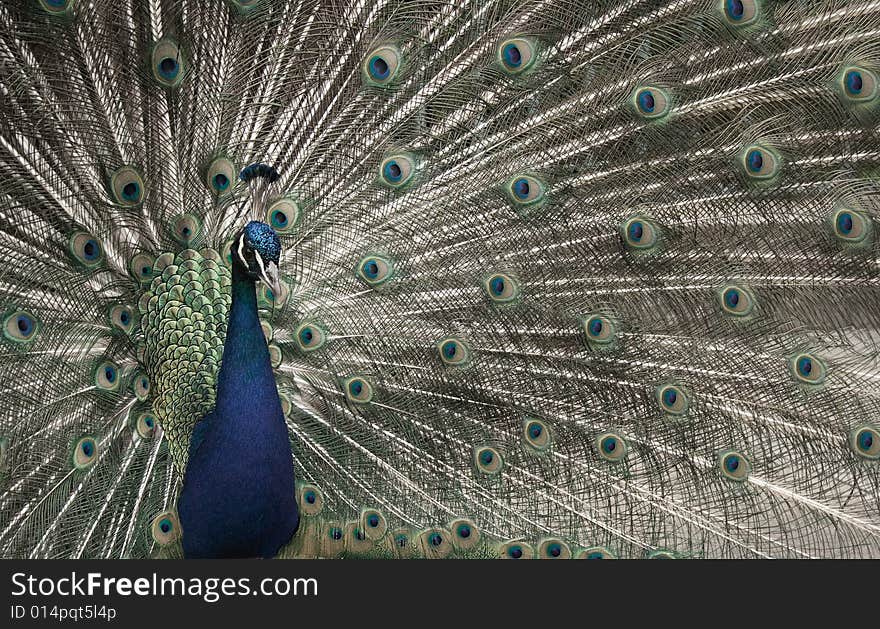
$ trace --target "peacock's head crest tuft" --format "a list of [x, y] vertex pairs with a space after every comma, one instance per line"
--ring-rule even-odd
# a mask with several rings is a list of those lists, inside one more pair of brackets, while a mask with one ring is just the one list
[[280, 294], [279, 272], [278, 267], [280, 260], [281, 246], [279, 237], [269, 225], [258, 221], [250, 221], [236, 239], [232, 248], [234, 255], [235, 263], [241, 267], [253, 280], [263, 280], [273, 291], [275, 295]]

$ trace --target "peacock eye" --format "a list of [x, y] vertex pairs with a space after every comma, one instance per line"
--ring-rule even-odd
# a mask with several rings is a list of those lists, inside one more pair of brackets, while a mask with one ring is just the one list
[[10, 312], [4, 319], [3, 328], [4, 337], [11, 341], [18, 343], [26, 343], [34, 339], [39, 325], [37, 319], [28, 312], [21, 310]]
[[381, 163], [379, 171], [380, 177], [380, 181], [385, 185], [394, 189], [400, 189], [410, 183], [415, 172], [415, 161], [410, 155], [404, 154], [399, 154], [386, 157]]
[[870, 426], [861, 426], [851, 431], [849, 441], [850, 446], [855, 454], [865, 459], [874, 460], [880, 459], [880, 433], [877, 428]]
[[517, 37], [502, 41], [498, 46], [496, 56], [502, 70], [509, 75], [518, 75], [535, 66], [538, 58], [536, 43], [534, 39], [523, 37]]
[[98, 364], [95, 370], [94, 377], [94, 383], [97, 388], [104, 391], [113, 392], [118, 390], [120, 385], [119, 368], [112, 362], [106, 361]]
[[231, 161], [223, 156], [212, 161], [207, 170], [206, 175], [205, 182], [208, 187], [214, 194], [219, 196], [227, 193], [232, 189], [232, 185], [235, 178], [235, 169]]
[[114, 199], [119, 204], [125, 206], [134, 206], [139, 204], [143, 201], [144, 195], [144, 183], [141, 177], [135, 169], [128, 166], [124, 166], [114, 172], [111, 178], [111, 187]]
[[660, 118], [667, 114], [669, 110], [669, 99], [664, 91], [658, 88], [646, 86], [638, 88], [633, 95], [633, 104], [637, 113], [643, 118], [652, 119]]
[[132, 311], [128, 306], [116, 305], [110, 308], [109, 315], [111, 324], [118, 329], [126, 333], [130, 332], [133, 326], [134, 319]]
[[540, 541], [538, 545], [538, 557], [542, 559], [571, 559], [571, 548], [563, 541], [557, 538], [548, 538]]
[[492, 301], [498, 303], [508, 303], [517, 299], [520, 292], [518, 284], [513, 278], [508, 275], [502, 273], [498, 273], [488, 277], [484, 282], [484, 288], [487, 294]]
[[267, 211], [267, 222], [277, 233], [282, 234], [290, 232], [297, 224], [299, 220], [300, 212], [299, 206], [294, 200], [287, 198], [283, 198], [275, 201], [270, 205]]
[[625, 244], [629, 247], [638, 250], [647, 250], [653, 248], [657, 243], [659, 239], [659, 231], [656, 225], [650, 220], [645, 217], [637, 216], [628, 220], [621, 225], [621, 231]]
[[738, 481], [745, 481], [748, 477], [751, 469], [751, 465], [746, 457], [740, 453], [735, 451], [724, 451], [718, 455], [717, 465], [723, 476], [731, 480]]
[[73, 0], [40, 0], [40, 4], [45, 11], [54, 14], [62, 14], [67, 12], [72, 8]]
[[324, 345], [326, 338], [324, 331], [316, 325], [311, 323], [303, 323], [296, 329], [296, 339], [299, 347], [302, 351], [307, 352], [313, 351], [318, 349]]
[[534, 555], [534, 549], [528, 544], [517, 541], [510, 541], [503, 544], [499, 549], [498, 556], [503, 559], [531, 559]]
[[470, 358], [470, 349], [459, 339], [450, 337], [443, 340], [437, 345], [441, 359], [445, 364], [453, 366], [460, 366], [465, 364]]
[[515, 206], [524, 206], [533, 207], [542, 203], [545, 199], [546, 193], [544, 184], [536, 178], [528, 175], [519, 175], [512, 178], [507, 185], [507, 194]]
[[180, 537], [180, 525], [176, 514], [172, 511], [166, 511], [154, 517], [151, 523], [151, 534], [155, 542], [163, 546], [173, 543]]
[[344, 387], [346, 396], [349, 401], [360, 404], [365, 404], [370, 402], [373, 397], [373, 387], [368, 381], [360, 377], [354, 377], [347, 379], [344, 383]]
[[757, 145], [753, 145], [746, 148], [742, 155], [742, 164], [745, 172], [748, 177], [759, 180], [766, 180], [772, 178], [778, 173], [780, 166], [779, 160], [773, 152], [768, 148]]
[[149, 413], [143, 412], [138, 415], [135, 421], [135, 429], [138, 435], [143, 439], [151, 439], [155, 432], [156, 425], [155, 418]]
[[148, 376], [143, 372], [138, 372], [133, 379], [133, 391], [136, 397], [140, 401], [144, 401], [149, 397], [150, 389], [150, 382]]
[[606, 316], [597, 313], [587, 317], [583, 324], [584, 331], [588, 342], [603, 345], [607, 345], [615, 340], [616, 329], [614, 323]]
[[129, 262], [129, 270], [131, 274], [136, 280], [142, 284], [147, 284], [151, 282], [153, 278], [153, 266], [155, 259], [154, 257], [144, 253], [140, 253], [133, 256]]
[[475, 466], [478, 471], [489, 475], [493, 475], [498, 473], [502, 470], [504, 463], [503, 457], [497, 449], [489, 446], [484, 446], [476, 449], [474, 455]]
[[169, 39], [165, 39], [156, 43], [153, 48], [152, 55], [152, 67], [154, 78], [160, 83], [166, 86], [171, 87], [178, 85], [183, 77], [183, 62], [178, 44], [174, 41]]
[[754, 297], [750, 291], [744, 287], [733, 285], [723, 287], [720, 293], [720, 300], [722, 309], [725, 313], [741, 317], [749, 315], [754, 309], [756, 302]]
[[866, 68], [857, 66], [849, 66], [843, 69], [839, 80], [841, 91], [845, 99], [857, 103], [861, 103], [872, 100], [876, 97], [878, 83], [876, 74], [872, 71]]
[[813, 354], [805, 353], [797, 355], [790, 360], [790, 370], [795, 379], [800, 382], [806, 384], [817, 385], [823, 383], [826, 377], [826, 367], [824, 362]]
[[612, 432], [606, 432], [599, 435], [596, 439], [595, 443], [597, 451], [602, 458], [610, 462], [618, 462], [624, 459], [628, 452], [628, 446], [626, 441], [619, 434]]
[[69, 249], [72, 255], [82, 264], [90, 268], [98, 266], [103, 259], [103, 249], [100, 242], [90, 234], [86, 232], [75, 232], [71, 237], [69, 243]]
[[171, 224], [172, 235], [177, 242], [183, 245], [189, 245], [198, 238], [201, 233], [201, 223], [198, 218], [190, 214], [185, 214], [174, 218]]
[[542, 452], [548, 449], [552, 442], [552, 434], [548, 425], [544, 422], [536, 418], [526, 418], [523, 423], [522, 437], [525, 443], [535, 451]]
[[385, 86], [393, 82], [399, 71], [401, 66], [401, 55], [399, 50], [395, 46], [389, 45], [385, 45], [375, 49], [365, 57], [363, 64], [363, 70], [366, 82], [369, 84], [379, 86]]
[[754, 21], [758, 14], [758, 5], [757, 0], [722, 0], [721, 4], [724, 16], [728, 23], [735, 26], [739, 26], [748, 24]]
[[360, 260], [357, 267], [357, 276], [372, 287], [378, 286], [388, 281], [392, 276], [394, 266], [390, 259], [376, 255], [371, 255]]
[[593, 546], [595, 547], [586, 548], [579, 551], [574, 555], [576, 559], [598, 560], [609, 559], [616, 559], [615, 555], [607, 548], [599, 546]]
[[74, 445], [73, 450], [72, 461], [75, 468], [80, 470], [85, 469], [93, 464], [97, 458], [98, 454], [98, 445], [95, 439], [89, 436], [86, 436], [79, 439]]
[[682, 415], [686, 414], [689, 408], [690, 401], [688, 396], [682, 388], [674, 384], [667, 384], [657, 388], [656, 393], [656, 397], [661, 410], [672, 415]]
[[840, 209], [833, 214], [832, 221], [834, 233], [837, 238], [844, 242], [852, 244], [860, 243], [865, 241], [871, 232], [872, 225], [869, 219], [862, 213], [854, 210], [846, 209]]

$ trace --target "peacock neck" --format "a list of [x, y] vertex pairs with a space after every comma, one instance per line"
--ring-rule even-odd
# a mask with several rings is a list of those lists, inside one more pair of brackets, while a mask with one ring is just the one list
[[277, 422], [280, 405], [269, 353], [258, 315], [255, 281], [237, 266], [233, 264], [232, 291], [232, 302], [217, 389], [217, 412], [224, 420], [223, 424], [238, 436], [251, 435], [271, 422]]

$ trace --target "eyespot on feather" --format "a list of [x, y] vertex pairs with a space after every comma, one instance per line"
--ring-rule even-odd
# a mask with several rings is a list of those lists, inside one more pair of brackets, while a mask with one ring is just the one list
[[574, 555], [574, 559], [616, 559], [616, 556], [608, 548], [600, 546], [595, 546], [578, 550]]
[[156, 421], [152, 413], [146, 412], [142, 412], [137, 415], [134, 423], [135, 425], [135, 430], [141, 439], [150, 439], [154, 436], [156, 429]]
[[537, 418], [531, 417], [527, 417], [523, 420], [522, 429], [522, 437], [525, 444], [536, 452], [545, 452], [552, 444], [552, 431], [547, 423]]
[[498, 557], [502, 559], [534, 559], [535, 552], [531, 545], [521, 541], [514, 540], [503, 543], [498, 549]]
[[94, 268], [100, 265], [103, 260], [104, 256], [103, 248], [100, 241], [87, 232], [79, 231], [72, 234], [69, 241], [69, 250], [76, 260], [83, 265], [89, 268]]
[[537, 555], [538, 559], [571, 559], [571, 550], [567, 543], [560, 539], [551, 537], [540, 540], [538, 544]]
[[410, 184], [414, 179], [417, 165], [414, 156], [406, 153], [400, 153], [388, 156], [384, 158], [379, 167], [379, 181], [385, 186], [392, 189], [399, 190], [404, 188]]
[[678, 416], [683, 416], [687, 414], [690, 404], [690, 398], [687, 392], [677, 384], [671, 383], [658, 386], [655, 392], [656, 399], [662, 411], [671, 415]]
[[386, 87], [393, 84], [401, 69], [402, 57], [400, 50], [392, 44], [385, 44], [374, 49], [366, 55], [362, 64], [362, 71], [365, 84], [372, 86]]
[[153, 540], [161, 546], [166, 546], [175, 542], [181, 537], [181, 526], [176, 512], [169, 510], [156, 515], [151, 522], [150, 530]]
[[267, 210], [266, 215], [266, 223], [270, 225], [277, 233], [281, 235], [289, 233], [294, 230], [299, 221], [300, 215], [300, 209], [295, 200], [285, 197], [274, 201]]
[[94, 373], [94, 384], [99, 389], [108, 392], [115, 392], [119, 390], [121, 382], [121, 377], [118, 366], [114, 363], [110, 361], [102, 361], [96, 367]]
[[205, 180], [205, 184], [212, 193], [219, 196], [229, 193], [233, 188], [236, 177], [236, 169], [230, 160], [225, 157], [218, 157], [211, 162], [207, 169]]
[[628, 455], [628, 445], [625, 439], [615, 432], [602, 432], [595, 440], [595, 448], [599, 455], [605, 460], [609, 462], [616, 463], [622, 461]]
[[496, 50], [496, 60], [501, 70], [508, 75], [515, 76], [523, 74], [537, 66], [539, 58], [537, 42], [534, 38], [523, 36], [518, 36], [501, 41]]
[[500, 304], [510, 303], [518, 299], [520, 295], [520, 288], [518, 283], [511, 276], [504, 273], [496, 273], [489, 276], [484, 280], [483, 285], [484, 290], [491, 301]]
[[370, 540], [377, 542], [383, 538], [387, 532], [388, 528], [387, 520], [384, 515], [380, 510], [372, 508], [363, 509], [360, 516], [359, 527]]
[[357, 404], [367, 404], [372, 401], [374, 392], [373, 388], [368, 380], [359, 376], [355, 376], [344, 380], [343, 385], [346, 398], [351, 402]]
[[849, 437], [849, 445], [852, 451], [858, 456], [865, 459], [874, 461], [880, 459], [880, 430], [875, 426], [862, 425], [856, 428], [851, 431]]
[[426, 559], [441, 559], [446, 557], [452, 552], [453, 548], [450, 532], [440, 527], [432, 527], [419, 534], [418, 541], [421, 550]]
[[153, 76], [157, 82], [167, 87], [174, 87], [180, 84], [183, 79], [185, 65], [183, 56], [177, 42], [171, 39], [164, 39], [157, 42], [153, 47], [151, 55], [151, 65]]
[[448, 366], [459, 367], [466, 365], [469, 361], [471, 357], [470, 349], [466, 346], [462, 340], [454, 337], [448, 337], [437, 343], [437, 348], [442, 362]]
[[647, 86], [641, 86], [634, 91], [631, 100], [632, 105], [637, 115], [643, 118], [651, 120], [659, 119], [669, 114], [671, 101], [669, 97], [665, 91], [657, 87]]
[[35, 339], [40, 329], [41, 324], [39, 320], [29, 312], [25, 310], [15, 309], [5, 315], [3, 322], [3, 334], [6, 339], [14, 343], [21, 344], [29, 343]]
[[388, 281], [392, 277], [394, 269], [394, 265], [393, 261], [385, 257], [378, 255], [368, 255], [360, 260], [356, 268], [356, 273], [358, 277], [368, 285], [372, 287], [376, 287], [381, 285]]
[[97, 441], [94, 437], [88, 435], [79, 438], [74, 444], [72, 455], [72, 463], [74, 467], [79, 470], [84, 470], [92, 465], [97, 459], [99, 453], [99, 449]]
[[321, 513], [324, 505], [324, 501], [323, 494], [319, 488], [312, 484], [304, 484], [299, 488], [298, 497], [300, 512], [308, 516], [316, 516]]
[[503, 468], [504, 462], [503, 457], [499, 451], [495, 448], [490, 446], [482, 446], [474, 449], [474, 463], [477, 471], [487, 475], [497, 475]]
[[304, 352], [311, 352], [320, 349], [326, 343], [326, 335], [323, 329], [314, 323], [304, 322], [297, 327], [295, 332], [297, 344], [300, 350]]
[[728, 479], [739, 482], [747, 480], [751, 470], [751, 465], [748, 459], [742, 453], [732, 450], [727, 450], [719, 453], [717, 460], [717, 466], [723, 476]]
[[808, 385], [821, 385], [825, 380], [827, 373], [827, 368], [823, 360], [810, 353], [800, 353], [789, 359], [789, 371], [797, 382]]
[[111, 190], [113, 197], [117, 204], [128, 207], [133, 207], [142, 203], [145, 195], [145, 184], [140, 174], [132, 166], [123, 166], [114, 172], [111, 177]]
[[451, 541], [454, 549], [460, 552], [469, 550], [479, 545], [481, 538], [480, 530], [472, 520], [468, 518], [458, 518], [449, 523], [447, 528], [451, 533]]

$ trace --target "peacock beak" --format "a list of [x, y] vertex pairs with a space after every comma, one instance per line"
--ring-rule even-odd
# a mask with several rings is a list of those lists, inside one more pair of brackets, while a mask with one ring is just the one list
[[281, 296], [281, 287], [278, 266], [270, 260], [263, 270], [261, 268], [261, 278], [272, 291], [273, 295], [277, 298]]

